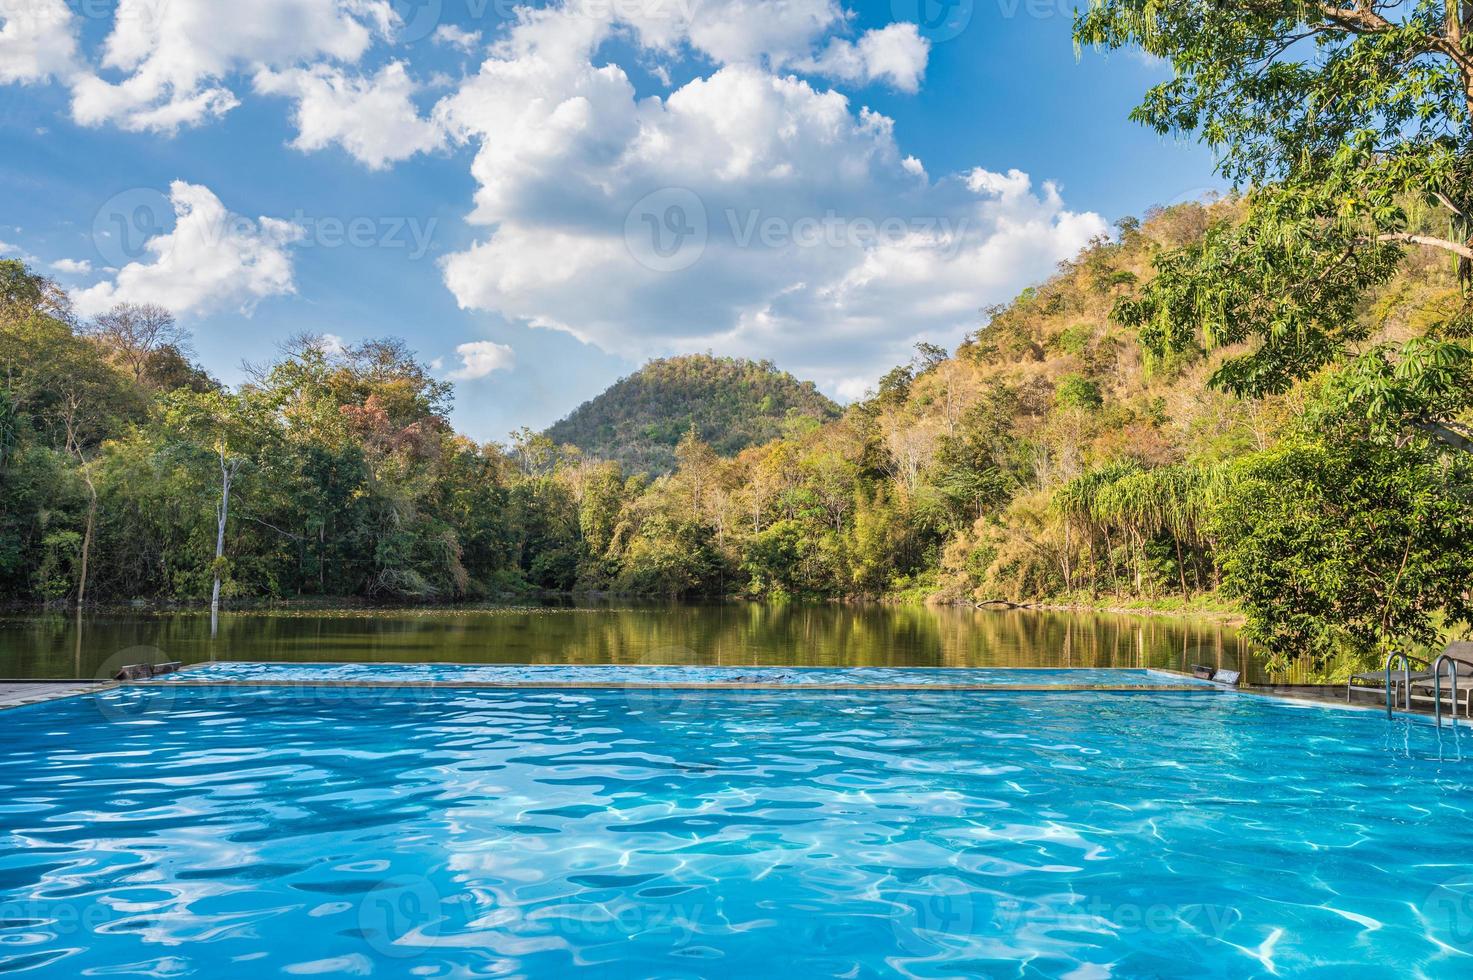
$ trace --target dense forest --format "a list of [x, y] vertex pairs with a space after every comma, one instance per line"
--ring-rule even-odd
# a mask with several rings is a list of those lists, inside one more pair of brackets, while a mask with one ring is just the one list
[[662, 474], [675, 468], [677, 443], [692, 429], [719, 454], [727, 456], [808, 426], [812, 421], [829, 421], [839, 416], [839, 409], [810, 382], [801, 382], [771, 363], [705, 355], [656, 359], [581, 406], [546, 432], [558, 445], [571, 445], [591, 456], [620, 463], [626, 473]]
[[[297, 337], [235, 392], [219, 386], [189, 360], [188, 338], [162, 309], [123, 306], [92, 324], [76, 323], [54, 283], [5, 261], [0, 368], [0, 586], [11, 600], [207, 599], [218, 573], [226, 599], [353, 595], [389, 600], [498, 596], [538, 589], [678, 596], [829, 597], [1049, 600], [1108, 604], [1247, 601], [1297, 644], [1315, 644], [1314, 625], [1334, 616], [1361, 629], [1397, 601], [1396, 569], [1412, 606], [1473, 564], [1473, 500], [1430, 490], [1465, 484], [1473, 457], [1414, 442], [1357, 438], [1333, 371], [1265, 398], [1242, 399], [1207, 384], [1236, 347], [1155, 357], [1111, 312], [1137, 293], [1159, 256], [1201, 240], [1216, 223], [1242, 220], [1238, 201], [1183, 205], [1121, 224], [1117, 239], [1096, 242], [1052, 279], [998, 310], [954, 353], [926, 346], [834, 421], [786, 424], [784, 435], [725, 457], [689, 428], [676, 446], [677, 468], [652, 479], [529, 431], [502, 445], [477, 445], [455, 434], [446, 419], [452, 392], [392, 339], [334, 352], [314, 336]], [[1416, 255], [1362, 310], [1369, 340], [1416, 338], [1431, 313], [1462, 298], [1449, 264]], [[1353, 608], [1349, 582], [1366, 594]]]

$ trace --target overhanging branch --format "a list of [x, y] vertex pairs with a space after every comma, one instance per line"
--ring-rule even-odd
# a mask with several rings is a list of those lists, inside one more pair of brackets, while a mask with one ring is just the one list
[[1408, 233], [1387, 233], [1378, 236], [1377, 240], [1381, 242], [1399, 242], [1437, 248], [1451, 252], [1473, 262], [1473, 246], [1430, 236]]
[[[1360, 34], [1383, 34], [1395, 30], [1398, 26], [1380, 14], [1371, 3], [1357, 3], [1353, 8], [1327, 2], [1319, 2], [1318, 8], [1322, 15], [1331, 23], [1343, 29]], [[1473, 54], [1464, 49], [1461, 39], [1443, 34], [1435, 34], [1430, 37], [1429, 51], [1439, 53], [1449, 58], [1462, 69], [1466, 81], [1473, 72]]]
[[1436, 422], [1419, 423], [1415, 426], [1446, 445], [1463, 452], [1473, 454], [1473, 437], [1452, 428], [1445, 424]]

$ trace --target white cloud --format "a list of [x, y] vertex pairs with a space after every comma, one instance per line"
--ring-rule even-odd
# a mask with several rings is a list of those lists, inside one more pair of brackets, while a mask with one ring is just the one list
[[116, 84], [96, 74], [79, 75], [73, 83], [72, 116], [84, 126], [112, 122], [125, 129], [169, 132], [223, 115], [238, 104], [238, 98], [225, 82], [235, 72], [282, 68], [310, 61], [357, 62], [377, 35], [386, 35], [398, 19], [386, 0], [252, 0], [248, 3], [221, 4], [212, 0], [119, 0], [113, 26], [103, 46], [102, 67], [127, 76]]
[[0, 257], [10, 257], [19, 260], [27, 266], [34, 266], [39, 264], [39, 259], [21, 247], [4, 241], [0, 241]]
[[74, 306], [84, 315], [95, 315], [120, 302], [157, 303], [180, 315], [233, 307], [249, 313], [262, 298], [295, 292], [289, 245], [303, 237], [303, 230], [291, 222], [265, 217], [253, 220], [231, 213], [207, 187], [176, 181], [170, 185], [170, 199], [177, 218], [173, 230], [150, 239], [144, 246], [149, 259], [124, 265], [112, 279], [73, 293]]
[[[444, 280], [463, 308], [491, 311], [532, 326], [565, 331], [610, 352], [636, 357], [709, 348], [769, 357], [848, 394], [890, 364], [908, 359], [914, 337], [959, 337], [979, 324], [981, 308], [1007, 298], [1108, 229], [1099, 215], [1070, 211], [1051, 183], [1036, 190], [1027, 174], [976, 172], [931, 180], [921, 162], [900, 152], [890, 119], [798, 78], [776, 76], [757, 63], [732, 63], [661, 98], [638, 99], [621, 67], [592, 61], [606, 35], [605, 25], [547, 11], [527, 16], [460, 90], [437, 105], [436, 116], [456, 138], [478, 145], [471, 171], [479, 184], [469, 221], [486, 229], [479, 241], [443, 260]], [[695, 231], [702, 219], [707, 232], [703, 250], [669, 266], [639, 261], [640, 236], [673, 228]], [[904, 63], [876, 56], [868, 73], [904, 81]], [[650, 215], [638, 211], [649, 199], [658, 203]]]
[[346, 351], [348, 346], [345, 340], [339, 335], [331, 333], [325, 333], [320, 336], [323, 352], [329, 355], [335, 355], [340, 354]]
[[[857, 392], [885, 366], [906, 359], [914, 338], [955, 338], [978, 325], [979, 311], [1046, 273], [1107, 227], [1098, 215], [1070, 210], [1056, 186], [1004, 168], [935, 176], [897, 145], [892, 121], [827, 86], [879, 84], [917, 92], [926, 71], [930, 45], [912, 24], [898, 23], [856, 35], [841, 0], [555, 0], [543, 8], [522, 8], [479, 67], [425, 115], [415, 102], [439, 84], [373, 48], [402, 22], [386, 0], [260, 0], [230, 7], [226, 26], [216, 0], [119, 0], [119, 15], [102, 49], [101, 75], [82, 72], [73, 79], [73, 113], [80, 122], [167, 131], [222, 115], [237, 104], [241, 76], [253, 78], [255, 93], [294, 99], [295, 147], [305, 152], [338, 146], [372, 169], [457, 141], [474, 146], [475, 196], [467, 215], [479, 238], [442, 261], [443, 279], [461, 306], [568, 333], [611, 352], [634, 356], [713, 348], [774, 357], [846, 395]], [[207, 189], [176, 184], [176, 196], [208, 195], [185, 205], [176, 231], [149, 244], [154, 254], [86, 292], [84, 303], [136, 298], [195, 308], [253, 302], [292, 289], [289, 243], [302, 232], [286, 222], [252, 224], [247, 250], [231, 235], [200, 250], [182, 247], [198, 210], [227, 212]], [[675, 217], [704, 218], [704, 251], [666, 272], [640, 254], [639, 235], [668, 232]], [[693, 56], [702, 73], [662, 97], [640, 98], [618, 60], [630, 50], [657, 78], [688, 77]], [[479, 377], [511, 365], [511, 349], [484, 342], [462, 346], [455, 378]], [[470, 52], [482, 48], [481, 35], [446, 24], [431, 35], [435, 43]], [[696, 202], [694, 211], [641, 214], [635, 204], [660, 198], [667, 188]]]
[[260, 71], [253, 82], [258, 92], [292, 97], [298, 100], [294, 118], [299, 133], [290, 145], [305, 152], [322, 149], [335, 143], [371, 169], [383, 169], [393, 163], [442, 146], [446, 137], [434, 123], [421, 117], [412, 99], [417, 87], [402, 62], [392, 62], [371, 78], [347, 76], [337, 69], [322, 65], [309, 69], [292, 69], [284, 72]]
[[77, 19], [64, 0], [0, 0], [0, 84], [41, 82], [54, 77], [67, 78], [74, 69], [77, 58]]
[[512, 347], [488, 341], [478, 341], [458, 345], [456, 352], [463, 365], [447, 375], [454, 380], [468, 381], [483, 378], [497, 370], [511, 370], [515, 364], [515, 353]]
[[882, 81], [902, 91], [913, 93], [918, 91], [927, 66], [930, 42], [920, 34], [916, 24], [906, 22], [893, 24], [881, 29], [867, 31], [856, 43], [840, 38], [833, 39], [819, 56], [802, 63], [799, 67], [823, 75], [858, 84]]
[[65, 274], [78, 275], [89, 275], [92, 271], [92, 266], [90, 260], [76, 260], [64, 258], [51, 263], [50, 267], [55, 271]]
[[[816, 43], [828, 33], [843, 26], [847, 15], [836, 0], [707, 0], [699, 3], [670, 0], [644, 0], [640, 2], [606, 4], [620, 20], [633, 27], [646, 47], [669, 48], [682, 41], [721, 65], [744, 64], [765, 64], [776, 69], [808, 57]], [[590, 6], [596, 7], [605, 0], [586, 0]]]
[[466, 53], [470, 53], [482, 44], [482, 35], [478, 32], [466, 30], [450, 24], [442, 24], [436, 28], [432, 35], [432, 39], [435, 43], [454, 48]]

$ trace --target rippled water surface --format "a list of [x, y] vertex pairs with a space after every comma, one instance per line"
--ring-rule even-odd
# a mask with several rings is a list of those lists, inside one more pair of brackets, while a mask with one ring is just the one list
[[967, 685], [1056, 687], [1066, 686], [1136, 687], [1169, 686], [1213, 687], [1191, 676], [1154, 670], [1108, 669], [902, 668], [730, 667], [616, 665], [556, 665], [386, 664], [317, 663], [313, 664], [230, 662], [198, 665], [164, 677], [167, 682], [212, 682], [436, 684], [496, 685], [501, 684], [630, 684], [665, 685], [682, 684], [883, 685], [930, 686]]
[[1473, 786], [1470, 737], [1399, 719], [1228, 694], [726, 693], [173, 688], [129, 689], [0, 712], [0, 968], [41, 976], [560, 976], [575, 972], [607, 977], [930, 976], [1468, 976], [1473, 964]]

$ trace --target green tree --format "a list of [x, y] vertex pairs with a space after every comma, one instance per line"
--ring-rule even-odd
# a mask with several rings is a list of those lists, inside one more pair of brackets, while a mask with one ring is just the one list
[[222, 583], [227, 568], [226, 537], [229, 524], [232, 491], [242, 467], [269, 458], [269, 424], [260, 402], [249, 395], [232, 396], [219, 392], [198, 393], [183, 389], [170, 393], [165, 408], [165, 424], [181, 437], [209, 450], [208, 454], [218, 469], [219, 489], [211, 590], [212, 633], [217, 626]]
[[[1238, 0], [1234, 2], [1180, 3], [1169, 0], [1096, 0], [1075, 22], [1076, 43], [1111, 48], [1135, 46], [1171, 62], [1174, 76], [1151, 89], [1132, 117], [1164, 134], [1196, 134], [1213, 149], [1220, 173], [1246, 196], [1242, 221], [1217, 221], [1200, 241], [1157, 258], [1155, 278], [1118, 312], [1158, 355], [1204, 341], [1210, 346], [1249, 345], [1225, 359], [1215, 375], [1216, 383], [1243, 395], [1277, 393], [1351, 352], [1368, 335], [1358, 307], [1369, 290], [1390, 280], [1410, 250], [1435, 252], [1455, 261], [1466, 290], [1473, 278], [1473, 6], [1465, 0]], [[1473, 312], [1466, 301], [1428, 331], [1441, 344], [1464, 346], [1473, 328]], [[1429, 402], [1427, 422], [1447, 419], [1447, 407]], [[1396, 350], [1379, 350], [1373, 356], [1397, 359]]]
[[1103, 397], [1098, 383], [1074, 373], [1061, 379], [1056, 389], [1055, 400], [1058, 407], [1088, 410], [1097, 409], [1103, 405]]
[[[1219, 538], [1227, 592], [1242, 601], [1247, 617], [1247, 634], [1268, 649], [1280, 667], [1305, 655], [1322, 662], [1343, 651], [1361, 655], [1381, 654], [1407, 641], [1434, 645], [1446, 630], [1473, 626], [1473, 610], [1466, 584], [1473, 579], [1473, 501], [1468, 496], [1473, 457], [1445, 458], [1424, 443], [1420, 448], [1399, 449], [1365, 441], [1291, 446], [1246, 458], [1232, 467], [1226, 496], [1212, 518], [1213, 532]], [[1459, 493], [1442, 492], [1451, 484]]]

